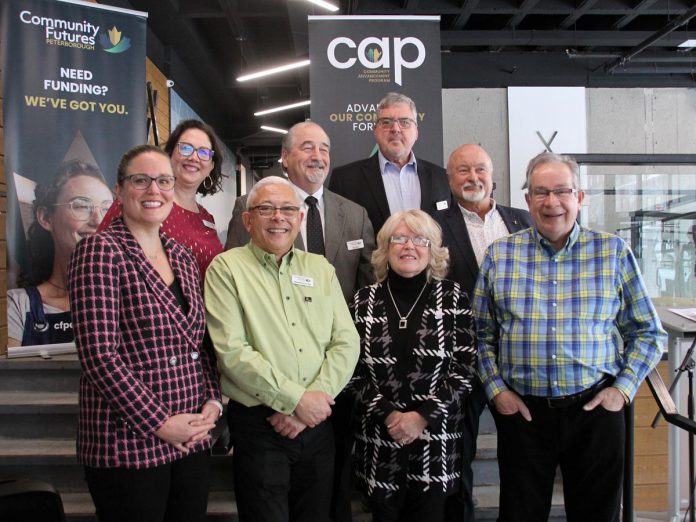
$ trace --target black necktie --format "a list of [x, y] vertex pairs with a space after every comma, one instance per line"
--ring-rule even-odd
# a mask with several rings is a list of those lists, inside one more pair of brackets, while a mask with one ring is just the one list
[[308, 211], [306, 225], [306, 233], [307, 251], [313, 253], [324, 255], [325, 251], [321, 219], [319, 211], [317, 207], [318, 200], [314, 196], [309, 196], [304, 200], [308, 207]]

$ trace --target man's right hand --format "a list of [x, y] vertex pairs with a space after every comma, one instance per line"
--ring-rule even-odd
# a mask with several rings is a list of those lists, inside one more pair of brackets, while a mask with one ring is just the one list
[[513, 391], [509, 390], [504, 390], [493, 398], [493, 402], [498, 412], [502, 415], [513, 415], [517, 413], [521, 414], [524, 419], [528, 421], [532, 421], [531, 413], [519, 395]]
[[295, 413], [299, 420], [310, 427], [314, 427], [325, 420], [331, 413], [331, 408], [335, 403], [332, 397], [323, 391], [306, 391], [296, 406]]

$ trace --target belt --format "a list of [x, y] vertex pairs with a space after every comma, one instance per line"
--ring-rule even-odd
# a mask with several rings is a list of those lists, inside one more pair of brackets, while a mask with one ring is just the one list
[[525, 403], [534, 405], [543, 406], [553, 409], [558, 408], [564, 408], [586, 402], [600, 391], [605, 388], [609, 387], [613, 382], [614, 378], [604, 378], [596, 383], [592, 386], [578, 393], [570, 395], [558, 397], [543, 397], [530, 395], [526, 395], [522, 397]]

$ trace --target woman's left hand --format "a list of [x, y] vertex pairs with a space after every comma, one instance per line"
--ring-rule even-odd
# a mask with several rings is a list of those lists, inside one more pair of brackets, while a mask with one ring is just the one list
[[391, 413], [385, 421], [388, 432], [395, 442], [405, 445], [409, 444], [420, 437], [427, 425], [427, 421], [418, 413], [414, 411], [406, 412], [400, 412], [396, 411]]
[[[191, 422], [190, 425], [196, 427], [212, 423], [214, 425], [220, 416], [220, 409], [214, 403], [206, 402], [201, 409], [201, 416], [202, 414], [204, 419]], [[202, 432], [190, 438], [185, 444], [186, 448], [190, 448], [196, 444], [196, 443], [209, 437], [209, 432]]]

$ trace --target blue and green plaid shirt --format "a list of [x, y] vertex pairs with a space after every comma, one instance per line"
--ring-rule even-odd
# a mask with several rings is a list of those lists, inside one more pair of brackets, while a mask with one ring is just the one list
[[[622, 239], [613, 235], [587, 229], [576, 224], [565, 246], [557, 252], [533, 227], [495, 241], [487, 250], [474, 293], [473, 306], [477, 329], [479, 356], [479, 372], [489, 399], [510, 388], [522, 395], [561, 397], [581, 392], [608, 375], [617, 377], [614, 384], [628, 399], [632, 399], [640, 383], [660, 359], [666, 335], [648, 295], [632, 252]], [[624, 349], [621, 354], [619, 337], [623, 339]]]

